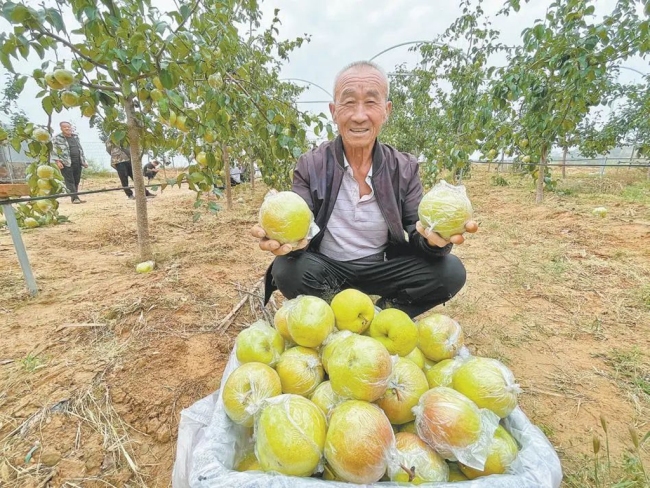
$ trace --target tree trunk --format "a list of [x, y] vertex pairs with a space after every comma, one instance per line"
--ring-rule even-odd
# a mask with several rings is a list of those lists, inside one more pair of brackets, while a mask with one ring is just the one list
[[502, 164], [503, 166], [505, 156], [505, 152], [504, 151], [501, 153], [501, 157], [500, 161], [497, 166], [497, 174], [499, 174], [501, 169]]
[[545, 170], [546, 166], [547, 150], [546, 146], [543, 146], [540, 161], [538, 168], [538, 174], [536, 190], [536, 203], [540, 205], [543, 201], [543, 193]]
[[565, 146], [563, 149], [563, 153], [562, 170], [562, 178], [565, 179], [566, 177], [566, 161], [567, 157], [568, 147]]
[[125, 99], [124, 105], [127, 121], [128, 138], [130, 146], [130, 150], [136, 201], [136, 213], [137, 229], [139, 252], [141, 261], [146, 261], [152, 259], [152, 252], [148, 226], [147, 206], [147, 202], [145, 194], [145, 185], [141, 160], [140, 133], [140, 129], [131, 99]]
[[251, 174], [250, 172], [251, 189], [254, 194], [255, 190], [255, 163], [253, 159], [250, 164], [250, 168]]
[[629, 160], [629, 168], [631, 171], [633, 162], [634, 156], [635, 146], [633, 144], [631, 154]]
[[227, 207], [228, 211], [232, 209], [232, 193], [230, 175], [230, 164], [229, 160], [228, 149], [225, 143], [222, 147], [222, 155], [224, 167], [224, 174], [226, 195]]

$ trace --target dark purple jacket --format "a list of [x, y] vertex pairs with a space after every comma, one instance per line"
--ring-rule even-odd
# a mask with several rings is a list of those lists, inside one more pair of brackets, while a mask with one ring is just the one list
[[[386, 252], [387, 260], [402, 255], [417, 254], [427, 258], [433, 258], [448, 254], [451, 250], [452, 243], [442, 248], [429, 246], [423, 236], [416, 231], [416, 223], [418, 219], [418, 206], [423, 195], [423, 191], [418, 172], [419, 166], [413, 155], [400, 152], [391, 146], [377, 142], [373, 148], [372, 161], [372, 184], [379, 207], [387, 223], [389, 234]], [[315, 222], [321, 230], [310, 242], [307, 252], [318, 250], [337, 197], [345, 171], [342, 140], [339, 135], [335, 140], [326, 142], [301, 156], [294, 172], [292, 191], [298, 194], [307, 202], [315, 217]], [[274, 289], [269, 268], [266, 276], [265, 303]]]

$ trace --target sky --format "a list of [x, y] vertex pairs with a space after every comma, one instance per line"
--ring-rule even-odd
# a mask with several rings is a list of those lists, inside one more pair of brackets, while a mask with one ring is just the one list
[[[301, 95], [299, 108], [329, 115], [327, 103], [303, 103], [316, 100], [321, 101], [328, 100], [336, 74], [343, 66], [357, 60], [368, 59], [393, 46], [411, 41], [430, 40], [441, 34], [462, 13], [457, 2], [425, 0], [330, 0], [323, 2], [300, 0], [262, 0], [261, 5], [266, 26], [270, 22], [275, 8], [280, 9], [280, 38], [289, 39], [306, 34], [311, 35], [311, 41], [292, 53], [282, 72], [283, 78], [300, 78], [321, 86], [325, 91], [312, 86]], [[551, 0], [534, 0], [522, 6], [521, 11], [508, 17], [494, 15], [503, 5], [505, 0], [484, 0], [483, 7], [487, 15], [492, 18], [492, 27], [502, 32], [501, 41], [509, 45], [518, 44], [522, 29], [532, 25], [535, 19], [542, 18]], [[109, 167], [109, 158], [97, 133], [80, 114], [78, 107], [53, 115], [56, 128], [61, 120], [68, 120], [76, 127], [87, 155], [105, 166]], [[418, 61], [418, 55], [408, 50], [410, 46], [401, 46], [390, 50], [374, 59], [389, 73], [401, 62], [413, 67]], [[48, 119], [35, 96], [38, 89], [32, 81], [27, 86], [18, 104], [33, 122], [44, 123]], [[616, 0], [598, 0], [596, 13], [611, 11]], [[41, 64], [39, 59], [28, 62], [15, 64], [24, 72], [29, 73]], [[626, 64], [645, 73], [650, 72], [649, 63], [638, 60]], [[628, 71], [621, 71], [621, 81], [638, 81], [641, 75]], [[156, 4], [160, 10], [173, 9], [173, 0], [159, 0]], [[0, 65], [0, 81], [5, 79], [4, 68]], [[7, 24], [0, 19], [0, 29], [7, 29]]]

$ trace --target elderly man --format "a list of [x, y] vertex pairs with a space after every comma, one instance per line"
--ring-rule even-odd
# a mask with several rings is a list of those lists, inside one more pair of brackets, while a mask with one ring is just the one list
[[[348, 65], [336, 77], [334, 88], [334, 101], [329, 104], [331, 114], [340, 134], [335, 140], [324, 143], [300, 157], [294, 173], [292, 190], [305, 200], [313, 212], [320, 231], [310, 240], [304, 240], [294, 248], [267, 238], [261, 227], [255, 225], [250, 233], [260, 239], [260, 248], [277, 255], [267, 273], [265, 299], [277, 288], [289, 299], [304, 293], [328, 298], [342, 289], [353, 288], [381, 297], [377, 304], [382, 308], [395, 307], [414, 317], [452, 298], [465, 284], [466, 270], [458, 258], [450, 253], [453, 244], [461, 244], [464, 240], [462, 235], [452, 236], [448, 242], [437, 234], [426, 230], [419, 222], [417, 210], [423, 193], [415, 157], [378, 142], [377, 138], [391, 111], [388, 79], [383, 70], [373, 63], [361, 61]], [[465, 226], [468, 233], [477, 231], [476, 223], [470, 222]]]
[[[61, 171], [68, 193], [74, 194], [78, 192], [82, 169], [88, 167], [78, 135], [73, 132], [72, 125], [68, 122], [60, 122], [61, 133], [55, 136], [53, 140], [53, 150], [51, 156], [51, 160], [56, 164]], [[85, 203], [85, 200], [81, 200], [77, 195], [71, 195], [72, 203], [76, 204]]]

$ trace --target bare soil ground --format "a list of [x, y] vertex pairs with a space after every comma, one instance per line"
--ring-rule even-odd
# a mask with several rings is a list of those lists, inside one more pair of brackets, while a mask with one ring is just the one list
[[[157, 266], [151, 274], [136, 274], [137, 252], [134, 203], [118, 192], [88, 196], [85, 206], [62, 201], [61, 212], [70, 217], [71, 223], [22, 232], [41, 293], [35, 299], [28, 296], [7, 229], [0, 231], [0, 486], [169, 486], [180, 411], [216, 389], [237, 332], [261, 314], [259, 290], [249, 295], [271, 261], [247, 234], [266, 189], [242, 185], [234, 189], [233, 208], [192, 222], [194, 195], [187, 189], [170, 188], [148, 203]], [[650, 429], [650, 185], [641, 171], [612, 170], [602, 179], [586, 170], [572, 170], [542, 205], [535, 205], [531, 181], [509, 173], [502, 173], [509, 186], [495, 186], [495, 173], [480, 167], [466, 183], [480, 223], [480, 231], [454, 250], [468, 267], [468, 282], [462, 293], [437, 311], [453, 316], [463, 325], [472, 353], [501, 359], [513, 370], [524, 391], [520, 403], [529, 417], [546, 432], [564, 463], [566, 486], [595, 486], [592, 440], [596, 434], [606, 446], [600, 416], [607, 420], [612, 474], [601, 475], [599, 487], [638, 476], [631, 453], [630, 426], [642, 435]], [[217, 330], [220, 323], [244, 296], [251, 297], [226, 331]], [[86, 180], [86, 188], [118, 186], [117, 178]], [[590, 212], [597, 206], [607, 206], [609, 215], [601, 220]], [[649, 469], [648, 441], [640, 454]]]

